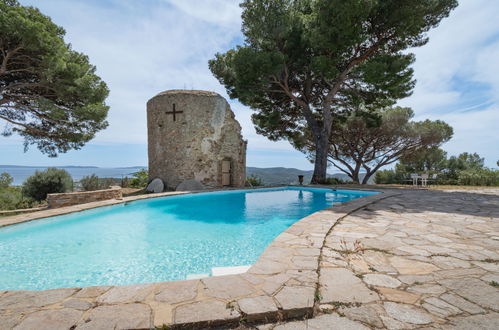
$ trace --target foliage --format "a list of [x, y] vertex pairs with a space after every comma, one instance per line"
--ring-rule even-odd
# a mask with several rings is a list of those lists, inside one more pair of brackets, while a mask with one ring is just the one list
[[117, 184], [116, 181], [119, 179], [107, 178], [99, 178], [97, 175], [93, 174], [92, 175], [86, 176], [82, 178], [79, 182], [79, 183], [84, 191], [92, 191], [104, 189], [108, 189], [111, 186]]
[[22, 193], [22, 187], [11, 186], [13, 179], [11, 175], [7, 173], [2, 173], [0, 176], [0, 210], [9, 210], [29, 208], [36, 206], [38, 204], [30, 198], [25, 198]]
[[32, 176], [28, 177], [23, 184], [22, 191], [24, 195], [38, 201], [45, 200], [48, 193], [63, 193], [72, 189], [73, 184], [72, 179], [69, 173], [63, 169], [49, 168], [43, 171], [36, 171]]
[[0, 174], [0, 189], [4, 189], [8, 187], [12, 184], [13, 180], [12, 176], [8, 173], [5, 172]]
[[[362, 169], [365, 173], [361, 184], [366, 184], [374, 173], [382, 167], [393, 163], [405, 155], [409, 155], [419, 150], [438, 146], [450, 139], [453, 133], [452, 127], [441, 121], [432, 121], [428, 120], [417, 122], [409, 121], [415, 115], [411, 108], [393, 107], [395, 108], [384, 108], [373, 112], [355, 111], [342, 121], [338, 121], [333, 124], [330, 140], [329, 160], [332, 165], [347, 175], [355, 182], [360, 182], [360, 173]], [[301, 149], [310, 155], [314, 150], [313, 141], [309, 138]]]
[[149, 181], [149, 176], [148, 171], [147, 169], [143, 169], [141, 170], [136, 172], [131, 176], [133, 176], [129, 181], [129, 187], [134, 188], [145, 188], [147, 185]]
[[446, 152], [438, 148], [431, 148], [419, 151], [403, 157], [393, 170], [378, 171], [375, 178], [375, 182], [382, 184], [404, 183], [409, 177], [411, 173], [425, 173], [438, 175], [435, 183], [439, 184], [454, 185], [499, 186], [499, 170], [489, 169], [484, 167], [484, 159], [480, 157], [477, 153], [470, 153], [464, 152], [457, 156], [452, 156], [448, 159]]
[[80, 179], [79, 183], [84, 191], [89, 191], [98, 190], [99, 188], [99, 177], [94, 174], [91, 174], [93, 175], [82, 177], [84, 178]]
[[374, 180], [376, 184], [397, 184], [404, 183], [404, 182], [407, 178], [406, 174], [392, 170], [380, 170], [376, 172]]
[[414, 56], [407, 49], [425, 44], [428, 39], [426, 33], [435, 26], [457, 6], [457, 0], [386, 0], [382, 1], [362, 0], [245, 0], [242, 4], [243, 33], [245, 37], [244, 45], [232, 49], [223, 54], [218, 53], [209, 63], [210, 69], [215, 76], [225, 87], [230, 97], [235, 98], [256, 111], [252, 118], [258, 132], [272, 140], [287, 139], [296, 144], [308, 130], [313, 138], [315, 156], [313, 182], [324, 179], [326, 175], [329, 139], [333, 123], [337, 116], [360, 104], [375, 108], [393, 104], [395, 100], [409, 95], [414, 85], [412, 68], [408, 67], [414, 62]]
[[470, 169], [459, 171], [457, 180], [460, 185], [485, 186], [499, 186], [499, 170], [496, 170], [483, 168], [481, 169]]
[[259, 177], [255, 175], [253, 175], [251, 176], [246, 178], [245, 186], [255, 187], [258, 186], [263, 186], [264, 184], [263, 180]]
[[33, 143], [38, 149], [52, 157], [56, 156], [58, 152], [65, 152], [71, 149], [78, 149], [94, 137], [97, 132], [107, 127], [106, 119], [108, 108], [104, 102], [109, 92], [105, 83], [95, 73], [97, 68], [90, 64], [87, 56], [71, 49], [70, 45], [64, 42], [65, 30], [56, 25], [36, 8], [23, 6], [14, 0], [0, 0], [0, 96], [0, 119], [8, 123], [2, 135], [8, 136], [15, 132], [24, 137], [25, 150]]
[[327, 178], [323, 180], [319, 180], [318, 182], [319, 184], [330, 185], [335, 185], [348, 183], [338, 178], [334, 177], [327, 177]]

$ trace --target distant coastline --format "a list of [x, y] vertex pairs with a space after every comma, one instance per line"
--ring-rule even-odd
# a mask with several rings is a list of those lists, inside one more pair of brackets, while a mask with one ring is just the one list
[[64, 169], [70, 173], [74, 181], [78, 181], [86, 176], [94, 174], [102, 178], [116, 178], [131, 177], [135, 172], [148, 167], [144, 166], [123, 167], [115, 168], [111, 168], [92, 166], [74, 166], [70, 165], [66, 166], [33, 166], [11, 165], [0, 165], [0, 173], [7, 172], [14, 178], [13, 185], [21, 185], [26, 179], [37, 171], [42, 171], [50, 167], [56, 167], [54, 168]]

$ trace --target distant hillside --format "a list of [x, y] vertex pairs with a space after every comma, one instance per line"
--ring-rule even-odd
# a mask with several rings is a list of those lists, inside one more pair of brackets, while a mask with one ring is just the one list
[[[276, 167], [272, 168], [267, 168], [247, 167], [247, 171], [246, 173], [247, 177], [255, 176], [260, 178], [264, 183], [265, 185], [298, 184], [298, 175], [304, 175], [304, 183], [309, 183], [311, 179], [313, 172], [312, 170], [308, 171], [305, 171], [293, 168]], [[344, 181], [351, 181], [351, 179], [346, 175], [342, 173], [336, 173], [334, 174], [328, 174], [328, 177], [335, 177]], [[361, 175], [361, 179], [364, 177]]]

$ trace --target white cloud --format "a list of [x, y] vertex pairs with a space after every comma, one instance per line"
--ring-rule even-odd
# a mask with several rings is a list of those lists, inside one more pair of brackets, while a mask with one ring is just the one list
[[415, 111], [417, 120], [428, 118], [444, 120], [454, 127], [454, 138], [443, 147], [452, 155], [467, 151], [476, 152], [485, 157], [488, 166], [494, 166], [499, 156], [499, 135], [496, 128], [498, 120], [499, 104], [499, 35], [499, 3], [486, 0], [461, 0], [458, 8], [434, 30], [429, 33], [430, 40], [428, 44], [412, 51], [416, 54], [416, 62], [414, 66], [417, 84], [412, 96], [399, 102], [399, 104], [412, 107]]
[[[77, 50], [87, 54], [98, 69], [98, 73], [109, 85], [111, 93], [107, 103], [112, 107], [109, 116], [110, 127], [99, 133], [92, 146], [117, 143], [146, 144], [147, 136], [145, 107], [147, 100], [162, 90], [181, 88], [214, 90], [227, 97], [224, 89], [212, 75], [206, 63], [215, 53], [227, 50], [242, 40], [239, 0], [150, 0], [146, 1], [124, 0], [20, 0], [24, 4], [29, 4], [39, 8], [67, 31], [67, 40]], [[417, 85], [413, 95], [399, 103], [414, 108], [418, 119], [429, 118], [447, 120], [455, 129], [455, 138], [444, 147], [452, 154], [467, 151], [477, 151], [493, 165], [497, 157], [499, 141], [494, 125], [497, 121], [499, 86], [499, 3], [488, 0], [461, 0], [458, 8], [434, 30], [429, 33], [430, 43], [413, 51], [417, 54], [415, 69]], [[273, 151], [293, 152], [292, 147], [285, 141], [273, 142], [257, 134], [250, 119], [251, 110], [236, 101], [230, 102], [252, 151]], [[0, 139], [0, 143], [18, 141], [15, 137]], [[304, 157], [296, 153], [296, 164], [301, 163]], [[282, 166], [293, 166], [287, 157]]]

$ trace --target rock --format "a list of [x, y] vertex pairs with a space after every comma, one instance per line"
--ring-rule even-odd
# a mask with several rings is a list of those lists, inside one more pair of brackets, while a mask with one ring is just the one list
[[196, 191], [203, 190], [206, 188], [200, 182], [194, 179], [188, 179], [190, 180], [186, 180], [181, 183], [176, 187], [176, 191]]
[[155, 298], [156, 301], [163, 302], [170, 304], [175, 304], [183, 302], [192, 300], [196, 297], [197, 293], [197, 287], [200, 281], [192, 280], [187, 281], [176, 281], [164, 282], [159, 285]]
[[455, 278], [451, 279], [439, 280], [438, 282], [462, 297], [483, 307], [489, 308], [498, 311], [499, 309], [499, 291], [488, 284], [476, 278]]
[[392, 288], [395, 288], [401, 285], [401, 282], [395, 278], [392, 277], [387, 275], [381, 274], [368, 274], [364, 275], [362, 280], [366, 283], [370, 285], [377, 286]]
[[150, 307], [144, 304], [121, 304], [123, 305], [99, 306], [90, 311], [90, 314], [77, 326], [76, 330], [119, 329], [147, 329], [151, 328], [151, 311]]
[[241, 297], [247, 296], [253, 293], [255, 289], [247, 282], [239, 276], [235, 275], [229, 275], [227, 276], [209, 277], [201, 280], [205, 286], [205, 295], [215, 298], [226, 299], [233, 299]]
[[0, 315], [0, 329], [12, 329], [20, 322], [23, 317], [24, 316], [20, 313], [14, 313], [16, 314]]
[[339, 311], [344, 314], [350, 319], [362, 322], [373, 326], [377, 328], [383, 328], [383, 323], [379, 316], [383, 310], [379, 305], [374, 304], [372, 305], [366, 305], [358, 307], [341, 307]]
[[240, 318], [241, 314], [235, 309], [223, 302], [215, 300], [207, 300], [183, 305], [176, 308], [174, 316], [174, 320], [175, 324], [184, 324], [204, 322], [208, 322], [212, 325], [219, 323], [222, 321], [232, 321]]
[[306, 323], [307, 327], [303, 329], [315, 329], [319, 330], [326, 329], [331, 329], [354, 330], [368, 330], [370, 329], [359, 322], [353, 321], [345, 317], [341, 317], [336, 314], [325, 314], [308, 320]]
[[120, 286], [114, 287], [98, 298], [97, 301], [100, 304], [109, 304], [131, 302], [137, 302], [142, 301], [152, 292], [154, 285], [152, 284], [136, 284], [138, 285]]
[[390, 258], [391, 264], [394, 267], [398, 270], [400, 274], [405, 275], [409, 274], [420, 275], [429, 274], [439, 269], [439, 268], [429, 263], [411, 260], [397, 256], [393, 256], [395, 257]]
[[459, 308], [460, 309], [465, 311], [471, 314], [478, 314], [483, 313], [486, 311], [485, 310], [478, 306], [456, 295], [447, 293], [440, 296], [441, 299]]
[[448, 316], [460, 314], [461, 312], [459, 309], [454, 306], [447, 303], [446, 302], [434, 297], [430, 297], [430, 298], [425, 299], [423, 304], [421, 305], [432, 314], [440, 316], [444, 318], [447, 318]]
[[410, 304], [413, 304], [417, 302], [417, 301], [420, 297], [420, 295], [415, 294], [400, 290], [398, 290], [390, 288], [385, 288], [382, 287], [378, 288], [380, 294], [383, 295], [385, 299], [390, 301], [399, 302]]
[[94, 298], [99, 296], [107, 291], [112, 287], [110, 286], [90, 286], [92, 287], [87, 287], [82, 289], [72, 296], [75, 298]]
[[165, 186], [162, 180], [158, 178], [155, 178], [149, 183], [146, 189], [147, 192], [158, 193], [163, 192], [164, 190], [164, 186]]
[[251, 322], [255, 320], [259, 320], [263, 319], [268, 320], [276, 317], [272, 314], [277, 313], [278, 309], [274, 302], [272, 298], [268, 296], [258, 296], [256, 297], [244, 298], [237, 301], [240, 310], [245, 314], [248, 321]]
[[60, 329], [69, 329], [75, 325], [83, 314], [83, 312], [67, 308], [66, 309], [56, 310], [43, 310], [35, 312], [26, 316], [24, 320], [18, 325], [13, 330], [26, 330], [51, 329], [55, 330]]
[[[283, 310], [290, 311], [294, 310], [299, 313], [304, 313], [313, 307], [314, 303], [315, 295], [315, 288], [311, 287], [297, 286], [285, 286], [276, 294], [275, 298], [281, 306]], [[289, 315], [292, 316], [302, 316], [300, 315]]]
[[348, 269], [340, 268], [326, 268], [321, 270], [320, 277], [320, 282], [321, 302], [326, 303], [335, 301], [342, 302], [349, 302], [353, 303], [357, 302], [362, 303], [366, 303], [378, 300], [379, 296], [375, 292], [368, 289], [366, 285]]
[[408, 288], [407, 290], [414, 293], [430, 294], [434, 294], [437, 295], [446, 292], [445, 288], [439, 285], [433, 284], [425, 284], [421, 285], [414, 285]]
[[414, 324], [425, 324], [432, 323], [433, 319], [430, 314], [425, 312], [419, 308], [412, 305], [404, 304], [389, 302], [385, 302], [384, 305], [385, 310], [389, 316], [399, 321]]
[[451, 325], [444, 328], [448, 329], [458, 330], [481, 329], [485, 330], [490, 329], [499, 329], [499, 313], [489, 313], [489, 314], [469, 316], [467, 317], [458, 317], [450, 318]]
[[76, 299], [70, 299], [66, 301], [63, 304], [64, 307], [70, 308], [83, 311], [87, 310], [93, 307], [95, 305], [91, 303], [84, 300]]
[[61, 301], [75, 293], [79, 289], [69, 288], [67, 289], [59, 289], [39, 291], [12, 291], [4, 294], [0, 300], [0, 310], [5, 309], [13, 310], [20, 309], [41, 307], [54, 304]]

